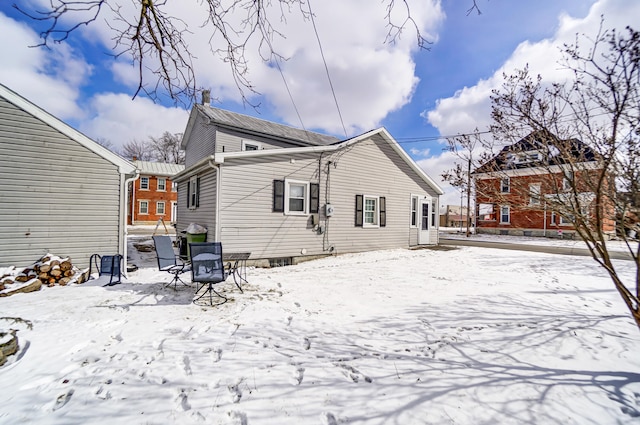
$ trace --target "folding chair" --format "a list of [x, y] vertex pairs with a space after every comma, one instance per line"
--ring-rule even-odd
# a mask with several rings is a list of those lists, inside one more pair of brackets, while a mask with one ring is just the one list
[[170, 273], [173, 277], [171, 281], [164, 286], [174, 285], [174, 289], [177, 289], [177, 283], [180, 282], [185, 285], [188, 286], [180, 277], [181, 274], [187, 272], [189, 269], [189, 265], [183, 262], [175, 253], [170, 236], [161, 235], [153, 237], [157, 258], [159, 270]]
[[[191, 266], [192, 281], [197, 283], [196, 295], [193, 301], [195, 303], [207, 295], [209, 295], [209, 303], [211, 306], [223, 304], [229, 299], [214, 289], [214, 285], [225, 281], [229, 274], [224, 265], [222, 251], [222, 244], [219, 242], [204, 242], [202, 243], [190, 243], [189, 247]], [[221, 301], [214, 303], [214, 293]], [[202, 294], [198, 294], [206, 285], [206, 289]]]
[[[106, 255], [102, 256], [98, 254], [93, 254], [90, 258], [89, 276], [91, 276], [92, 265], [95, 265], [96, 269], [98, 270], [99, 276], [104, 276], [109, 275], [110, 279], [109, 283], [103, 286], [112, 286], [121, 283], [123, 256], [119, 254], [113, 255]], [[98, 266], [98, 261], [100, 262], [100, 266]], [[117, 279], [114, 281], [114, 276]]]

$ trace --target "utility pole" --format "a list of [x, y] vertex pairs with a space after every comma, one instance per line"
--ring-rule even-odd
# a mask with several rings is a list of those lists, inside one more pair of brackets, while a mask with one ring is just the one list
[[467, 210], [466, 223], [467, 221], [466, 236], [467, 238], [470, 237], [470, 205], [471, 183], [471, 153], [470, 153], [468, 158], [467, 181]]

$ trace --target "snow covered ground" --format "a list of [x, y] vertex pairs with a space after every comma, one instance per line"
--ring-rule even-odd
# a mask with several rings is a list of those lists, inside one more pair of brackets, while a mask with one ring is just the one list
[[[179, 285], [177, 291], [162, 286], [170, 276], [157, 271], [153, 253], [135, 253], [133, 260], [140, 268], [123, 284], [105, 288], [99, 279], [75, 286], [46, 288], [39, 292], [0, 298], [0, 317], [18, 317], [32, 322], [34, 327], [0, 322], [0, 326], [19, 328], [20, 352], [0, 369], [0, 424], [281, 424], [631, 424], [640, 422], [640, 331], [636, 328], [605, 273], [590, 258], [468, 247], [394, 251], [351, 254], [276, 269], [250, 269], [244, 295], [230, 282], [223, 287], [233, 300], [216, 308], [192, 305], [193, 289]], [[618, 262], [627, 279], [632, 279], [632, 262]], [[130, 241], [148, 241], [139, 235]]]

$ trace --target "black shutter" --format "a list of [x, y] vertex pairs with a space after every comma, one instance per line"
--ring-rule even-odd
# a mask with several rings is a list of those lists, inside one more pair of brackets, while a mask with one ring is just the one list
[[191, 193], [191, 184], [189, 179], [187, 182], [187, 208], [190, 208], [191, 206], [191, 197], [190, 199]]
[[385, 197], [381, 197], [379, 198], [380, 208], [380, 227], [385, 227], [386, 225], [386, 199]]
[[196, 208], [199, 207], [199, 203], [200, 187], [200, 179], [199, 176], [196, 180], [195, 197], [195, 206]]
[[310, 213], [318, 213], [319, 211], [319, 184], [317, 183], [310, 183], [310, 204], [309, 209]]
[[356, 195], [355, 200], [355, 226], [358, 227], [362, 227], [363, 225], [363, 195]]
[[272, 212], [284, 212], [284, 180], [273, 180], [273, 203]]

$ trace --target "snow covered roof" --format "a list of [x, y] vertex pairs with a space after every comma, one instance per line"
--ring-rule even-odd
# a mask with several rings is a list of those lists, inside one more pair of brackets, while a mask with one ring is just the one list
[[170, 177], [184, 170], [185, 166], [181, 164], [163, 163], [146, 161], [136, 160], [135, 159], [134, 163], [139, 170], [141, 175], [146, 175], [163, 176]]

